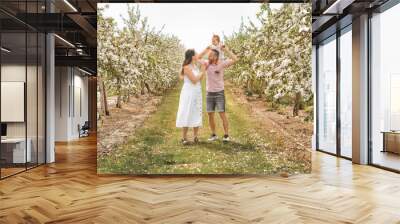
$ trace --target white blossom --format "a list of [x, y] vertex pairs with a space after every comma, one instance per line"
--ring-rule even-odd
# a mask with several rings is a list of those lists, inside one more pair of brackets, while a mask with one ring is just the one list
[[98, 9], [98, 72], [107, 87], [108, 92], [124, 97], [141, 92], [147, 85], [154, 93], [163, 91], [175, 85], [178, 79], [178, 72], [183, 61], [184, 49], [178, 38], [158, 32], [154, 28], [150, 28], [147, 24], [147, 18], [142, 18], [138, 7], [130, 7], [128, 4], [128, 18], [124, 20], [125, 24], [124, 29], [117, 29], [113, 18], [106, 18], [103, 14], [103, 9]]
[[285, 4], [279, 9], [271, 10], [268, 4], [263, 4], [257, 14], [260, 26], [247, 25], [242, 24], [240, 30], [232, 35], [225, 38], [227, 45], [239, 56], [239, 61], [226, 73], [233, 78], [231, 79], [235, 82], [246, 87], [248, 91], [261, 93], [271, 100], [276, 102], [285, 97], [289, 97], [294, 98], [296, 94], [301, 93], [304, 100], [309, 100], [312, 98], [311, 83], [311, 9], [310, 4]]

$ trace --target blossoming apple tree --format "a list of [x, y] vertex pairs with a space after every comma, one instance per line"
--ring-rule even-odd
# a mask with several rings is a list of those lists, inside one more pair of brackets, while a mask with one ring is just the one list
[[114, 19], [105, 17], [101, 8], [98, 11], [98, 84], [100, 93], [101, 115], [107, 115], [107, 95], [115, 95], [117, 98], [116, 106], [120, 108], [123, 102], [128, 101], [130, 96], [147, 92], [154, 94], [158, 94], [176, 84], [178, 76], [178, 72], [181, 65], [184, 48], [179, 39], [174, 36], [163, 34], [161, 29], [158, 31], [150, 27], [147, 23], [147, 18], [141, 16], [140, 12], [138, 7], [131, 7], [127, 4], [128, 17], [124, 19], [124, 28], [118, 29]]
[[249, 24], [242, 24], [239, 30], [230, 36], [225, 37], [225, 43], [239, 56], [240, 60], [229, 72], [229, 74], [235, 83], [243, 86], [248, 94], [257, 93], [264, 96], [271, 102], [277, 104], [281, 103], [284, 99], [288, 99], [293, 106], [293, 115], [297, 116], [301, 104], [312, 102], [311, 79], [311, 8], [309, 4], [285, 4], [279, 9], [272, 10], [268, 4], [263, 4], [260, 9], [257, 15], [257, 19], [260, 25], [256, 25], [250, 21]]

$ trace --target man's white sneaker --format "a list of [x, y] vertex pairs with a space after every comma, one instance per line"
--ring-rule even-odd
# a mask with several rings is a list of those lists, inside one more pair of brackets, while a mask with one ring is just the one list
[[217, 136], [214, 134], [209, 137], [211, 138], [208, 138], [208, 141], [214, 141], [218, 139], [218, 136]]
[[228, 135], [224, 135], [223, 140], [223, 142], [227, 142], [231, 140], [230, 139]]

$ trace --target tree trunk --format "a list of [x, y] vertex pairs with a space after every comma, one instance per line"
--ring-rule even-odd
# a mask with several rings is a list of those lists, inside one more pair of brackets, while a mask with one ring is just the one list
[[251, 96], [252, 95], [251, 86], [250, 80], [247, 80], [246, 83], [246, 91], [245, 91], [247, 96]]
[[101, 104], [100, 116], [109, 116], [109, 113], [107, 99], [106, 91], [104, 82], [99, 75], [98, 79], [100, 92], [100, 106]]
[[264, 94], [263, 90], [266, 88], [264, 88], [265, 84], [263, 81], [260, 81], [260, 94], [259, 92], [260, 96], [260, 97]]
[[125, 103], [127, 103], [127, 96], [125, 93], [122, 98], [122, 102]]
[[152, 90], [151, 90], [149, 85], [145, 82], [146, 83], [144, 83], [146, 88], [148, 92], [148, 93], [153, 94], [154, 94]]
[[130, 98], [131, 94], [129, 92], [126, 98], [126, 102], [129, 103], [130, 102]]
[[129, 101], [129, 97], [130, 93], [128, 89], [127, 91], [124, 91], [123, 98], [123, 103], [127, 103]]
[[293, 110], [293, 114], [294, 118], [296, 116], [298, 116], [300, 107], [301, 99], [301, 93], [299, 92], [298, 91], [295, 95]]
[[156, 83], [154, 88], [155, 90], [155, 92], [159, 93], [161, 88], [160, 88], [158, 84]]
[[103, 98], [104, 112], [106, 113], [103, 113], [107, 116], [111, 115], [110, 114], [108, 107], [107, 91], [106, 90], [104, 81], [102, 81], [103, 91]]
[[141, 86], [141, 95], [144, 95], [145, 93], [144, 88], [144, 84], [142, 81]]
[[118, 96], [117, 97], [116, 108], [122, 108], [122, 94], [120, 80], [118, 77], [117, 82], [117, 92]]
[[116, 108], [122, 108], [122, 102], [121, 98], [122, 98], [119, 94], [117, 97]]

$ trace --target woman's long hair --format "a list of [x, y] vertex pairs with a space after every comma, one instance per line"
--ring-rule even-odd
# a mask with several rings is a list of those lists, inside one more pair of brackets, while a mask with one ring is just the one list
[[180, 75], [183, 76], [184, 72], [184, 66], [188, 65], [192, 63], [192, 58], [195, 54], [195, 50], [193, 49], [187, 49], [185, 53], [185, 57], [184, 62], [183, 62], [181, 71]]

